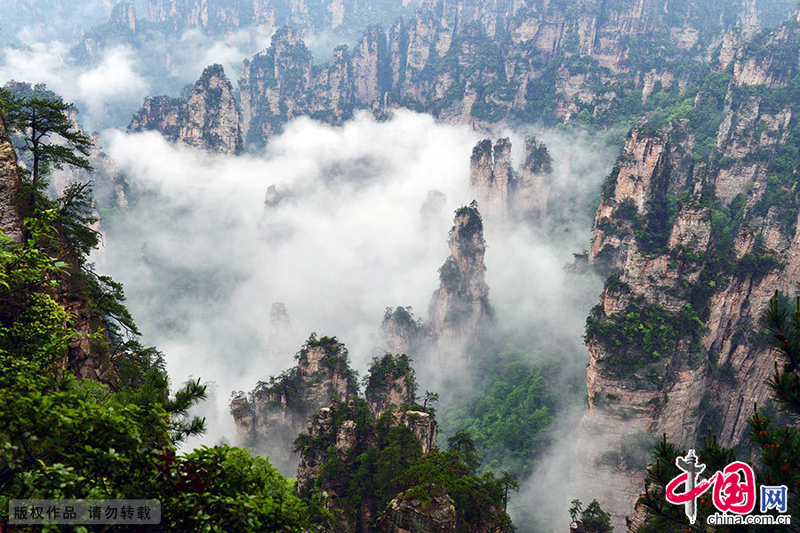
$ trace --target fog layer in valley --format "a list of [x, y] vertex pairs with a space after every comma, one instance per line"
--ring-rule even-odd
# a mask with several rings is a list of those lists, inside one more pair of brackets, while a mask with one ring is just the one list
[[[455, 208], [469, 203], [469, 160], [473, 145], [483, 136], [467, 127], [437, 124], [431, 117], [402, 110], [381, 123], [365, 112], [338, 129], [306, 119], [296, 120], [260, 154], [230, 158], [172, 146], [155, 133], [129, 135], [116, 131], [106, 132], [102, 142], [129, 182], [129, 208], [105, 212], [105, 247], [95, 256], [100, 270], [125, 283], [130, 308], [148, 342], [164, 351], [174, 385], [196, 376], [213, 384], [214, 397], [198, 411], [209, 420], [209, 432], [189, 446], [236, 440], [228, 403], [232, 391], [250, 391], [257, 383], [294, 365], [294, 355], [311, 332], [336, 336], [348, 346], [354, 367], [363, 375], [375, 351], [380, 323], [386, 306], [412, 306], [417, 317], [425, 319], [432, 292], [438, 287], [438, 269], [449, 254], [447, 239]], [[541, 134], [553, 155], [555, 187], [561, 197], [550, 217], [535, 227], [486, 220], [486, 273], [500, 337], [530, 343], [564, 358], [563, 378], [583, 376], [588, 355], [581, 339], [586, 314], [600, 291], [600, 281], [592, 275], [574, 275], [563, 268], [590, 242], [591, 200], [612, 161], [615, 149], [594, 149], [582, 135]], [[443, 406], [449, 392], [442, 387], [459, 387], [468, 364], [436, 369], [419, 353], [415, 362], [421, 389], [443, 392]], [[542, 493], [525, 489], [511, 510], [525, 522], [528, 503], [547, 496], [556, 520], [565, 500], [562, 485]], [[270, 311], [274, 302], [284, 303], [292, 321], [291, 338], [271, 339]], [[515, 164], [521, 160], [522, 134], [501, 132], [512, 137]], [[431, 190], [443, 193], [445, 200], [432, 210], [428, 201]], [[562, 432], [571, 440], [575, 413], [566, 416]], [[558, 457], [564, 464], [547, 463], [548, 470], [568, 468], [570, 457]]]
[[[250, 391], [257, 383], [294, 365], [294, 355], [311, 332], [338, 336], [349, 348], [353, 366], [363, 375], [376, 350], [380, 323], [386, 307], [412, 306], [416, 318], [427, 319], [430, 297], [439, 284], [438, 270], [449, 254], [447, 240], [455, 209], [469, 203], [469, 161], [473, 146], [485, 136], [468, 127], [438, 124], [429, 116], [401, 110], [382, 123], [364, 112], [338, 129], [303, 118], [290, 123], [263, 153], [230, 158], [172, 146], [156, 133], [130, 135], [122, 132], [145, 96], [165, 92], [176, 94], [184, 84], [194, 82], [207, 64], [221, 63], [235, 84], [243, 57], [267, 47], [269, 36], [244, 30], [216, 40], [188, 30], [171, 43], [152, 42], [139, 52], [116, 46], [104, 51], [93, 65], [76, 65], [59, 33], [45, 40], [30, 32], [21, 47], [2, 50], [0, 79], [43, 83], [77, 105], [85, 130], [102, 129], [101, 147], [112, 157], [127, 181], [128, 208], [101, 207], [104, 247], [93, 256], [99, 271], [124, 283], [130, 308], [147, 342], [163, 351], [174, 387], [194, 376], [210, 384], [211, 397], [197, 412], [207, 418], [209, 431], [186, 446], [236, 441], [228, 405], [231, 391]], [[546, 219], [534, 226], [486, 220], [486, 277], [495, 314], [497, 342], [511, 341], [562, 357], [564, 365], [555, 381], [582, 381], [588, 356], [581, 339], [586, 315], [600, 293], [601, 281], [592, 275], [569, 273], [564, 267], [589, 244], [594, 200], [617, 150], [599, 146], [582, 134], [506, 130], [491, 137], [510, 136], [515, 167], [522, 161], [523, 135], [532, 133], [545, 141], [553, 158], [555, 201]], [[534, 523], [566, 526], [565, 492], [575, 426], [583, 409], [579, 404], [556, 416], [561, 438], [509, 506], [520, 531], [527, 531]], [[442, 414], [469, 389], [469, 363], [438, 369], [422, 354], [414, 354], [420, 391], [440, 391]], [[291, 332], [276, 340], [269, 320], [273, 302], [284, 303], [291, 319]], [[173, 51], [171, 79], [154, 78], [151, 67], [168, 48]], [[311, 47], [327, 48], [328, 34], [307, 37]]]

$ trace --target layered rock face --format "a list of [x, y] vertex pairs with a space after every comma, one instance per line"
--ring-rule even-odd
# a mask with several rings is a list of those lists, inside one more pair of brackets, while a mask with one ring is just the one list
[[[373, 523], [381, 510], [377, 505], [377, 495], [365, 494], [356, 508], [348, 497], [355, 488], [351, 486], [353, 474], [368, 453], [379, 453], [382, 449], [381, 439], [386, 437], [385, 431], [404, 425], [419, 442], [422, 454], [436, 451], [437, 424], [434, 418], [426, 412], [390, 409], [379, 415], [379, 421], [369, 416], [364, 401], [359, 399], [351, 399], [345, 403], [335, 399], [329, 407], [324, 407], [310, 419], [306, 433], [299, 436], [297, 443], [300, 456], [297, 478], [300, 493], [307, 493], [316, 485], [326, 494], [325, 505], [339, 518], [342, 531], [353, 533], [360, 531], [383, 531], [382, 527], [388, 527], [405, 523], [418, 527], [426, 523], [425, 518], [450, 516], [439, 512], [413, 517], [401, 503], [404, 498], [398, 499], [395, 513], [379, 523], [378, 528], [368, 528], [367, 524]], [[329, 466], [332, 460], [331, 453], [334, 449], [338, 470], [332, 473]], [[437, 498], [443, 503], [452, 500], [442, 491], [437, 491]], [[452, 519], [455, 524], [455, 509], [452, 508]], [[428, 530], [411, 528], [421, 533]], [[409, 448], [402, 453], [413, 453]]]
[[347, 60], [344, 47], [336, 48], [331, 64], [325, 67], [312, 69], [312, 57], [296, 30], [284, 26], [273, 35], [271, 46], [265, 51], [244, 62], [239, 83], [242, 107], [242, 128], [249, 146], [261, 146], [270, 137], [281, 130], [283, 123], [296, 116], [307, 115], [333, 123], [339, 123], [351, 115], [353, 106], [353, 84], [351, 78], [352, 69]]
[[[750, 6], [715, 6], [711, 15], [691, 9], [676, 11], [664, 1], [583, 3], [570, 9], [553, 2], [528, 4], [520, 2], [425, 1], [409, 17], [399, 18], [388, 28], [376, 23], [368, 27], [353, 50], [337, 46], [329, 63], [312, 67], [311, 55], [300, 38], [303, 31], [346, 24], [347, 16], [360, 17], [376, 11], [377, 3], [330, 0], [316, 4], [292, 0], [285, 5], [269, 0], [150, 0], [147, 21], [171, 31], [195, 27], [211, 34], [252, 26], [275, 32], [270, 48], [245, 61], [239, 82], [242, 106], [241, 129], [246, 147], [260, 148], [290, 120], [303, 115], [335, 125], [351, 117], [355, 109], [370, 109], [379, 117], [398, 107], [425, 110], [445, 122], [467, 122], [478, 128], [489, 128], [507, 121], [518, 122], [593, 120], [610, 125], [619, 114], [618, 103], [641, 92], [642, 103], [663, 88], [684, 88], [692, 77], [686, 69], [672, 71], [669, 66], [687, 60], [705, 61], [721, 47], [727, 50], [742, 32], [732, 30], [731, 23], [751, 30], [759, 25]], [[144, 38], [131, 21], [133, 11], [119, 9], [114, 24], [120, 28], [118, 41], [135, 44]], [[93, 58], [106, 44], [105, 32], [93, 32], [86, 35], [86, 55]], [[739, 68], [742, 77], [755, 80], [763, 65], [745, 61]], [[657, 54], [659, 61], [638, 61], [642, 55]], [[166, 57], [165, 68], [170, 72], [170, 57]], [[597, 92], [600, 85], [610, 90]]]
[[437, 356], [443, 365], [450, 363], [461, 354], [477, 348], [481, 342], [491, 315], [488, 299], [488, 287], [485, 281], [483, 222], [475, 204], [457, 210], [450, 236], [449, 245], [451, 254], [440, 269], [440, 286], [433, 296], [429, 308], [428, 333], [435, 343]]
[[[480, 128], [510, 119], [531, 121], [561, 119], [568, 121], [583, 113], [600, 120], [615, 114], [615, 103], [640, 90], [643, 102], [658, 88], [683, 87], [689, 80], [687, 72], [670, 71], [671, 61], [679, 58], [705, 61], [727, 39], [740, 33], [727, 31], [733, 23], [753, 30], [759, 23], [751, 6], [716, 6], [712, 17], [692, 9], [676, 11], [664, 1], [582, 3], [568, 10], [554, 2], [528, 4], [503, 0], [491, 3], [462, 0], [451, 2], [425, 1], [410, 17], [399, 19], [390, 27], [370, 26], [352, 52], [338, 47], [330, 64], [311, 69], [307, 50], [286, 56], [282, 48], [298, 48], [297, 33], [280, 29], [270, 48], [247, 61], [240, 84], [243, 97], [244, 129], [250, 144], [250, 123], [257, 122], [260, 129], [252, 132], [252, 143], [263, 143], [291, 118], [306, 115], [335, 124], [351, 116], [354, 108], [367, 108], [380, 114], [395, 107], [423, 109], [448, 122], [468, 122]], [[647, 50], [664, 59], [656, 69], [633, 60]], [[284, 76], [272, 63], [275, 55], [282, 56]], [[612, 92], [597, 93], [596, 86], [605, 84]], [[668, 51], [654, 39], [664, 39], [671, 44]], [[756, 64], [740, 67], [749, 72], [760, 68]], [[277, 90], [291, 81], [292, 91]]]
[[17, 172], [17, 157], [8, 136], [4, 120], [0, 116], [0, 227], [5, 237], [21, 243], [23, 235], [22, 217], [18, 203], [19, 199], [20, 178]]
[[349, 368], [346, 348], [333, 337], [323, 337], [318, 340], [312, 336], [297, 355], [298, 362], [297, 366], [266, 383], [262, 383], [248, 396], [240, 394], [231, 401], [231, 410], [237, 429], [237, 434], [242, 444], [259, 451], [267, 452], [284, 466], [290, 465], [295, 457], [291, 455], [294, 440], [305, 429], [308, 418], [319, 409], [329, 405], [333, 397], [344, 400], [357, 396], [357, 385], [354, 374]]
[[153, 130], [160, 131], [167, 139], [180, 145], [190, 146], [213, 152], [225, 154], [235, 154], [241, 151], [242, 141], [239, 124], [240, 118], [239, 108], [233, 94], [233, 89], [221, 65], [214, 65], [206, 68], [188, 98], [173, 98], [162, 96], [146, 99], [143, 107], [134, 117], [129, 127], [130, 132]]
[[111, 22], [118, 31], [124, 31], [134, 33], [136, 32], [136, 15], [135, 6], [133, 1], [121, 1], [114, 6], [111, 15]]
[[[334, 442], [337, 454], [343, 462], [352, 464], [356, 457], [354, 453], [377, 447], [377, 436], [372, 428], [366, 431], [359, 425], [358, 408], [363, 400], [351, 399], [346, 402], [335, 400], [328, 406], [322, 408], [310, 418], [305, 433], [298, 441], [300, 448], [300, 460], [298, 470], [298, 488], [302, 491], [321, 474], [321, 468], [328, 458], [327, 448], [305, 445], [309, 441]], [[392, 409], [378, 413], [378, 418], [385, 413], [389, 418], [389, 427], [401, 425], [407, 427], [420, 443], [423, 453], [429, 453], [437, 450], [436, 443], [438, 428], [436, 420], [429, 413], [411, 410]], [[330, 478], [327, 489], [333, 501], [341, 493], [336, 486], [340, 480]]]
[[[385, 502], [376, 494], [363, 494], [356, 502], [352, 498], [353, 492], [364, 489], [353, 485], [368, 479], [370, 474], [363, 471], [365, 465], [371, 464], [369, 459], [399, 453], [395, 446], [402, 441], [402, 455], [410, 458], [436, 451], [438, 428], [435, 418], [424, 408], [414, 404], [416, 383], [414, 373], [407, 354], [388, 355], [374, 358], [366, 379], [365, 400], [357, 397], [344, 401], [337, 398], [310, 418], [305, 432], [297, 437], [296, 446], [300, 454], [298, 472], [298, 489], [301, 494], [308, 494], [317, 486], [326, 496], [324, 503], [339, 519], [343, 531], [355, 533], [359, 531], [382, 531], [381, 526], [374, 526]], [[406, 512], [403, 506], [399, 506], [397, 515], [383, 525], [401, 524]], [[449, 500], [448, 495], [436, 493], [438, 497]], [[455, 522], [455, 508], [451, 513]], [[427, 531], [414, 528], [410, 531]]]
[[509, 203], [509, 190], [514, 181], [514, 173], [511, 167], [511, 144], [508, 138], [498, 139], [493, 147], [490, 140], [486, 139], [478, 143], [474, 149], [470, 161], [470, 192], [472, 197], [476, 199], [484, 215], [488, 218], [505, 219]]
[[[747, 90], [751, 81], [767, 87], [797, 75], [799, 30], [791, 24], [767, 36], [767, 50], [744, 48], [734, 52], [734, 67], [724, 100], [715, 100], [722, 119], [715, 137], [700, 145], [700, 134], [681, 120], [658, 130], [642, 129], [631, 132], [615, 168], [606, 181], [596, 219], [590, 259], [611, 275], [587, 325], [589, 410], [581, 425], [581, 449], [576, 478], [583, 480], [574, 495], [593, 494], [621, 526], [642, 488], [643, 472], [632, 467], [622, 444], [639, 434], [665, 435], [681, 447], [693, 447], [708, 430], [715, 433], [723, 446], [733, 446], [745, 439], [754, 401], [763, 407], [771, 402], [765, 382], [771, 373], [775, 356], [758, 337], [760, 317], [776, 288], [794, 295], [800, 267], [800, 238], [797, 231], [797, 211], [790, 177], [796, 169], [780, 167], [781, 156], [791, 145], [791, 119], [797, 112], [797, 101], [780, 102], [782, 90], [758, 92]], [[709, 95], [699, 94], [696, 105], [712, 105]], [[711, 144], [717, 148], [708, 158], [696, 155]], [[793, 50], [791, 57], [781, 56], [776, 50]]]
[[508, 218], [530, 220], [538, 219], [546, 215], [551, 189], [551, 175], [552, 171], [551, 158], [545, 145], [529, 135], [525, 140], [525, 160], [516, 171], [512, 168], [511, 157], [511, 144], [508, 138], [499, 139], [493, 146], [489, 138], [479, 142], [473, 150], [470, 162], [470, 194], [477, 202], [483, 214], [489, 219], [495, 221], [502, 221]]

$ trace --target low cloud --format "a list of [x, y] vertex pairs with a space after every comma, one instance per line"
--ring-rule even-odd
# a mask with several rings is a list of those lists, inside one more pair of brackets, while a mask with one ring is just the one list
[[175, 39], [154, 40], [144, 43], [141, 49], [133, 50], [123, 45], [116, 45], [102, 51], [92, 65], [78, 64], [70, 55], [71, 46], [61, 41], [35, 41], [25, 46], [0, 48], [0, 86], [11, 80], [33, 83], [43, 83], [66, 100], [74, 103], [82, 112], [79, 118], [87, 131], [111, 128], [125, 128], [146, 97], [157, 94], [179, 95], [183, 87], [196, 81], [206, 66], [216, 63], [222, 64], [234, 85], [240, 74], [243, 60], [269, 45], [270, 35], [259, 32], [256, 28], [248, 28], [217, 37], [210, 37], [197, 30], [187, 30]]
[[141, 65], [132, 52], [125, 47], [117, 46], [105, 51], [97, 65], [84, 67], [77, 66], [69, 59], [69, 46], [60, 42], [34, 44], [24, 48], [3, 50], [0, 65], [0, 85], [12, 80], [35, 84], [42, 83], [68, 101], [74, 103], [82, 111], [80, 119], [86, 129], [90, 130], [129, 119], [149, 90], [149, 83], [141, 72]]
[[[438, 286], [438, 269], [449, 254], [446, 241], [455, 208], [469, 202], [469, 156], [480, 135], [465, 126], [437, 124], [432, 117], [399, 109], [390, 121], [380, 122], [363, 112], [341, 127], [331, 127], [305, 118], [292, 121], [263, 153], [230, 158], [171, 145], [155, 132], [132, 135], [109, 131], [104, 139], [107, 149], [135, 191], [130, 209], [107, 219], [106, 247], [98, 257], [99, 268], [125, 283], [130, 306], [147, 340], [167, 353], [168, 370], [176, 385], [192, 376], [217, 383], [216, 402], [203, 408], [218, 423], [203, 442], [234, 441], [232, 420], [227, 411], [230, 391], [251, 390], [257, 382], [294, 365], [293, 355], [310, 332], [337, 336], [349, 347], [354, 366], [363, 375], [378, 343], [376, 337], [385, 306], [409, 305], [424, 319], [432, 293]], [[565, 365], [582, 371], [588, 356], [580, 340], [586, 308], [599, 292], [599, 280], [588, 278], [585, 284], [565, 274], [563, 266], [588, 244], [590, 220], [577, 212], [569, 228], [487, 227], [487, 278], [492, 302], [502, 326], [574, 352]], [[582, 181], [597, 186], [610, 153], [575, 146], [574, 139], [545, 134], [555, 158], [557, 179], [567, 186], [580, 170]], [[269, 344], [269, 315], [273, 301], [285, 303], [293, 324], [292, 350], [276, 353]], [[420, 371], [422, 389], [434, 390], [439, 377]], [[269, 187], [273, 186], [268, 207], [264, 201]], [[570, 165], [563, 167], [564, 154], [569, 154]], [[521, 146], [522, 135], [511, 140]]]

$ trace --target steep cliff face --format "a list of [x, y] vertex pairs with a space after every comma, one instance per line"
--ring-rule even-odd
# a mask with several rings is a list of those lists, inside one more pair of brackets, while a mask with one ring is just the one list
[[3, 232], [4, 236], [17, 242], [21, 242], [23, 235], [22, 217], [18, 203], [19, 199], [20, 178], [17, 172], [17, 157], [8, 136], [4, 120], [0, 116], [0, 228]]
[[410, 354], [414, 352], [420, 340], [421, 328], [420, 324], [414, 317], [410, 308], [397, 307], [393, 310], [387, 307], [381, 326], [380, 333], [380, 342], [379, 349], [380, 353], [401, 354]]
[[112, 362], [108, 339], [101, 315], [94, 310], [87, 297], [85, 283], [78, 275], [64, 277], [56, 288], [54, 299], [72, 315], [71, 324], [77, 335], [71, 339], [68, 347], [64, 366], [81, 378], [100, 380], [112, 386], [116, 386], [119, 380]]
[[444, 365], [459, 354], [476, 349], [480, 344], [491, 316], [488, 298], [488, 287], [485, 281], [483, 222], [475, 204], [457, 210], [450, 236], [449, 243], [451, 254], [440, 269], [440, 286], [433, 296], [429, 308], [428, 331], [436, 346], [437, 356]]
[[307, 115], [336, 124], [352, 114], [354, 87], [351, 66], [346, 55], [346, 47], [337, 47], [330, 65], [312, 69], [312, 56], [301, 39], [298, 31], [284, 26], [273, 35], [271, 45], [267, 50], [244, 62], [239, 84], [242, 104], [242, 129], [250, 146], [260, 146], [273, 135], [281, 130], [283, 124], [296, 116]]
[[121, 1], [114, 6], [111, 13], [111, 22], [118, 31], [136, 33], [136, 13], [135, 6], [133, 1]]
[[514, 173], [511, 167], [511, 144], [508, 138], [498, 139], [493, 147], [490, 140], [483, 140], [474, 148], [470, 161], [470, 192], [472, 197], [476, 199], [485, 217], [490, 218], [505, 219], [509, 203], [509, 189], [514, 181]]
[[[576, 121], [611, 124], [624, 112], [619, 102], [647, 101], [654, 92], [671, 87], [683, 88], [693, 76], [685, 69], [672, 67], [686, 61], [706, 62], [721, 46], [727, 49], [742, 31], [729, 31], [738, 25], [747, 36], [760, 24], [756, 13], [789, 13], [789, 5], [767, 10], [765, 6], [715, 4], [709, 12], [691, 7], [678, 11], [664, 0], [637, 2], [586, 2], [570, 7], [554, 2], [476, 2], [472, 0], [425, 1], [410, 16], [396, 21], [391, 27], [371, 24], [352, 53], [340, 49], [330, 65], [318, 67], [299, 92], [264, 92], [258, 72], [243, 72], [241, 87], [255, 103], [267, 99], [270, 105], [245, 107], [245, 133], [252, 119], [271, 124], [252, 139], [257, 143], [265, 142], [286, 121], [301, 114], [336, 123], [351, 115], [353, 108], [366, 108], [382, 113], [396, 106], [429, 111], [442, 121], [470, 123], [478, 127], [489, 127], [498, 123]], [[754, 79], [765, 65], [743, 62], [741, 77]], [[307, 71], [309, 60], [304, 53], [293, 58], [293, 68]], [[329, 82], [331, 69], [351, 74], [334, 77], [337, 83]], [[273, 52], [267, 51], [249, 60], [250, 66]]]
[[333, 398], [347, 399], [357, 396], [357, 386], [355, 374], [349, 367], [347, 349], [334, 337], [323, 337], [319, 339], [312, 335], [297, 355], [298, 366], [267, 382], [262, 382], [247, 396], [240, 394], [232, 400], [230, 407], [241, 443], [253, 449], [268, 453], [283, 466], [290, 465], [297, 458], [291, 455], [294, 440], [305, 429], [308, 418], [319, 409], [329, 405]]
[[[107, 336], [101, 316], [90, 303], [88, 285], [80, 272], [80, 263], [64, 241], [61, 233], [58, 240], [47, 253], [56, 255], [67, 267], [53, 279], [52, 295], [54, 300], [66, 309], [70, 316], [69, 324], [76, 333], [70, 341], [61, 363], [62, 367], [82, 378], [98, 379], [112, 386], [117, 385], [118, 377], [112, 363]], [[4, 117], [0, 116], [0, 227], [5, 237], [22, 244], [24, 238], [22, 200], [20, 196], [21, 184], [17, 166], [18, 160], [6, 129]], [[33, 90], [28, 84], [6, 84], [6, 88], [20, 97]], [[47, 93], [43, 86], [37, 86], [36, 90]]]
[[525, 139], [524, 161], [518, 170], [512, 191], [511, 205], [513, 214], [520, 218], [528, 220], [537, 220], [543, 218], [548, 212], [548, 207], [552, 193], [552, 159], [545, 144], [534, 137], [528, 135]]
[[233, 94], [233, 89], [221, 65], [214, 65], [206, 68], [188, 98], [173, 98], [162, 96], [146, 99], [143, 107], [134, 117], [129, 127], [130, 132], [156, 130], [162, 133], [167, 139], [180, 145], [190, 146], [213, 152], [228, 154], [236, 154], [242, 150], [242, 138], [239, 125], [240, 119], [239, 108]]
[[[770, 374], [774, 357], [758, 336], [760, 316], [776, 288], [793, 294], [800, 266], [798, 262], [797, 203], [793, 185], [799, 161], [788, 153], [795, 151], [796, 103], [785, 86], [768, 87], [797, 76], [797, 26], [792, 24], [764, 37], [766, 51], [759, 42], [735, 52], [733, 77], [717, 74], [725, 97], [715, 98], [700, 92], [694, 105], [719, 113], [719, 129], [709, 130], [684, 119], [656, 131], [648, 127], [632, 132], [614, 169], [606, 181], [597, 214], [590, 259], [610, 275], [598, 304], [587, 321], [586, 339], [591, 358], [587, 373], [589, 411], [581, 425], [582, 456], [578, 468], [602, 504], [611, 508], [619, 524], [623, 515], [633, 513], [633, 504], [641, 488], [642, 472], [626, 458], [625, 447], [639, 435], [666, 433], [669, 440], [690, 448], [709, 430], [717, 435], [722, 445], [735, 446], [744, 439], [753, 404], [768, 405], [770, 395], [764, 383]], [[768, 55], [772, 58], [757, 76], [739, 74]], [[791, 57], [782, 57], [776, 50], [792, 50]], [[762, 85], [762, 91], [752, 90], [750, 80]]]
[[303, 30], [313, 30], [320, 31], [350, 25], [360, 18], [373, 18], [401, 12], [400, 6], [388, 8], [372, 0], [363, 1], [351, 0], [325, 0], [318, 2], [307, 2], [303, 0], [147, 0], [147, 20], [152, 23], [166, 25], [174, 30], [191, 29], [199, 29], [210, 34], [224, 33], [251, 26], [255, 26], [267, 34], [275, 29], [276, 25], [288, 24]]
[[512, 168], [511, 157], [511, 144], [508, 138], [499, 139], [494, 145], [487, 139], [478, 143], [473, 150], [470, 162], [470, 196], [476, 200], [484, 215], [492, 221], [501, 222], [507, 219], [536, 220], [546, 215], [551, 192], [551, 177], [552, 169], [550, 156], [545, 145], [529, 135], [525, 140], [525, 160], [516, 171]]

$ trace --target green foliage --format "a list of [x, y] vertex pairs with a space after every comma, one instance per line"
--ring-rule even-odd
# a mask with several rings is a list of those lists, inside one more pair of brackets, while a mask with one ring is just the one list
[[[92, 242], [72, 243], [69, 238], [79, 238], [85, 212], [80, 206], [85, 189], [74, 189], [58, 202], [45, 202], [42, 195], [35, 198], [21, 244], [0, 235], [0, 522], [7, 522], [8, 500], [24, 498], [154, 498], [162, 501], [162, 528], [167, 531], [308, 531], [307, 510], [293, 493], [292, 486], [262, 459], [250, 459], [245, 451], [224, 447], [199, 450], [186, 456], [178, 456], [175, 443], [203, 430], [204, 420], [189, 416], [189, 409], [205, 396], [205, 386], [192, 380], [171, 396], [161, 354], [152, 348], [144, 348], [133, 338], [118, 343], [112, 360], [120, 378], [110, 385], [89, 379], [79, 379], [65, 369], [66, 350], [72, 339], [80, 338], [66, 309], [58, 302], [65, 292], [73, 291], [127, 324], [134, 337], [137, 329], [121, 302], [122, 288], [109, 278], [94, 276], [100, 287], [92, 286], [92, 279], [76, 284], [75, 265], [83, 265]], [[40, 175], [30, 190], [38, 194], [46, 183], [46, 165], [71, 164], [69, 159], [58, 160], [59, 153], [40, 144]], [[90, 333], [89, 342], [106, 343], [103, 330]], [[62, 109], [39, 102], [30, 109]]]
[[534, 78], [528, 81], [525, 89], [525, 106], [522, 112], [518, 114], [518, 119], [527, 123], [540, 123], [544, 126], [553, 126], [558, 120], [555, 113], [557, 98], [556, 80], [558, 75], [558, 63], [554, 60], [543, 70], [538, 78]]
[[[420, 442], [406, 425], [399, 423], [398, 415], [416, 409], [420, 406], [403, 405], [399, 412], [392, 410], [384, 412], [377, 421], [373, 421], [366, 402], [357, 398], [347, 402], [333, 401], [328, 412], [320, 412], [311, 421], [324, 429], [313, 434], [301, 434], [295, 442], [295, 450], [303, 453], [303, 460], [309, 464], [319, 464], [318, 475], [299, 487], [301, 496], [310, 502], [319, 500], [326, 493], [335, 494], [332, 505], [341, 511], [341, 517], [369, 532], [380, 514], [395, 497], [408, 490], [411, 497], [430, 502], [427, 497], [432, 486], [443, 486], [456, 502], [459, 531], [465, 531], [467, 526], [494, 522], [511, 525], [506, 513], [497, 511], [510, 490], [514, 490], [516, 482], [509, 473], [499, 480], [489, 473], [478, 477], [476, 473], [480, 463], [471, 437], [464, 431], [450, 439], [451, 450], [444, 453], [434, 452], [423, 455]], [[337, 442], [344, 426], [356, 435], [352, 447], [342, 449]], [[329, 517], [321, 521], [336, 529]], [[366, 511], [371, 518], [368, 523], [362, 522]], [[320, 417], [325, 417], [325, 423], [319, 424]]]
[[456, 261], [452, 257], [448, 257], [445, 262], [439, 270], [439, 278], [443, 286], [451, 290], [454, 290], [458, 288], [462, 279], [462, 273]]
[[204, 446], [182, 457], [178, 468], [171, 469], [171, 484], [178, 489], [166, 503], [164, 517], [171, 531], [272, 531], [299, 532], [308, 530], [307, 508], [295, 494], [293, 483], [287, 480], [261, 456], [251, 457], [247, 450], [225, 446], [209, 448]]
[[335, 336], [325, 336], [318, 338], [316, 333], [312, 333], [309, 337], [304, 345], [295, 357], [301, 365], [307, 365], [309, 350], [322, 347], [323, 353], [320, 364], [344, 376], [347, 380], [350, 387], [355, 391], [358, 389], [357, 372], [351, 369], [349, 365], [349, 352], [343, 343], [339, 342]]
[[447, 439], [448, 449], [459, 454], [464, 464], [473, 475], [481, 464], [481, 460], [477, 452], [475, 443], [468, 431], [460, 430]]
[[438, 486], [443, 487], [448, 495], [454, 500], [457, 522], [458, 533], [469, 531], [471, 525], [497, 524], [499, 528], [511, 529], [513, 526], [507, 514], [498, 510], [503, 507], [506, 496], [506, 481], [489, 473], [478, 476], [463, 462], [464, 456], [458, 449], [451, 449], [445, 452], [433, 452], [425, 455], [397, 478], [398, 485], [406, 491], [409, 498], [419, 500], [424, 504], [432, 502], [432, 489]]
[[614, 528], [610, 524], [610, 513], [604, 512], [595, 498], [584, 510], [581, 500], [572, 500], [569, 512], [573, 522], [577, 521], [581, 521], [581, 531], [588, 533], [612, 533]]
[[[465, 217], [468, 221], [457, 232], [457, 238], [462, 239], [466, 239], [471, 237], [475, 234], [483, 231], [483, 227], [482, 218], [478, 210], [477, 202], [474, 199], [469, 206], [463, 206], [457, 209], [455, 214], [455, 218]], [[451, 233], [456, 231], [455, 226], [451, 231]]]
[[[86, 157], [89, 153], [91, 142], [68, 118], [67, 113], [73, 106], [64, 102], [58, 97], [43, 97], [37, 94], [28, 97], [16, 98], [8, 93], [6, 107], [6, 120], [8, 128], [21, 136], [23, 141], [23, 152], [30, 154], [32, 161], [30, 177], [33, 188], [37, 191], [42, 178], [55, 168], [62, 168], [66, 165], [78, 168], [92, 169]], [[65, 144], [49, 142], [54, 135], [64, 140]]]
[[618, 160], [607, 177], [605, 178], [601, 192], [602, 200], [609, 200], [614, 198], [617, 181], [620, 171], [620, 161]]
[[382, 358], [374, 357], [368, 374], [365, 378], [365, 395], [368, 401], [375, 399], [378, 395], [387, 393], [390, 382], [395, 381], [403, 378], [408, 388], [409, 397], [414, 398], [416, 384], [413, 369], [410, 364], [412, 360], [405, 354], [394, 355], [390, 354], [385, 354]]
[[680, 343], [691, 351], [701, 350], [700, 339], [703, 329], [703, 323], [690, 304], [685, 304], [681, 310], [676, 312], [668, 311], [661, 304], [649, 305], [639, 301], [633, 301], [624, 310], [611, 316], [606, 316], [601, 307], [595, 308], [587, 319], [585, 338], [587, 342], [596, 342], [602, 346], [607, 355], [600, 360], [601, 364], [615, 375], [622, 376], [641, 370], [651, 363], [659, 362], [675, 353]]
[[383, 320], [385, 322], [390, 320], [402, 328], [418, 329], [420, 325], [414, 317], [410, 306], [404, 307], [397, 306], [394, 310], [390, 307], [386, 307]]
[[[385, 412], [377, 422], [373, 420], [367, 404], [363, 399], [355, 398], [346, 403], [335, 400], [330, 407], [330, 413], [323, 416], [331, 420], [330, 426], [325, 424], [326, 431], [299, 435], [295, 442], [295, 451], [303, 453], [303, 457], [321, 462], [318, 475], [299, 487], [300, 495], [311, 502], [326, 491], [334, 487], [337, 497], [336, 506], [353, 520], [360, 520], [362, 510], [368, 510], [373, 518], [397, 495], [398, 486], [394, 479], [423, 455], [419, 441], [406, 426], [396, 424], [392, 410]], [[354, 423], [355, 445], [341, 453], [337, 450], [337, 438], [344, 423]], [[312, 424], [323, 414], [319, 413], [312, 418]]]
[[496, 122], [504, 118], [508, 111], [506, 107], [499, 105], [494, 102], [474, 102], [470, 109], [470, 115], [476, 119], [483, 120], [490, 122]]
[[453, 436], [467, 431], [474, 439], [477, 453], [482, 457], [487, 468], [495, 472], [506, 470], [520, 478], [530, 474], [536, 465], [536, 460], [547, 448], [553, 437], [552, 424], [557, 407], [572, 394], [571, 389], [551, 386], [548, 377], [558, 374], [560, 364], [555, 358], [545, 359], [541, 354], [524, 351], [508, 345], [490, 354], [480, 363], [476, 373], [478, 378], [470, 388], [474, 393], [446, 413], [441, 423], [442, 433]]
[[31, 238], [19, 245], [3, 238], [0, 247], [0, 406], [0, 519], [6, 515], [9, 498], [156, 498], [162, 502], [166, 530], [212, 531], [222, 529], [244, 531], [282, 530], [299, 532], [307, 529], [306, 512], [290, 485], [261, 458], [249, 458], [246, 451], [223, 447], [200, 450], [183, 457], [176, 455], [174, 443], [203, 430], [202, 420], [188, 417], [188, 409], [205, 396], [205, 386], [192, 381], [169, 397], [169, 385], [159, 353], [130, 344], [126, 347], [139, 353], [121, 357], [121, 379], [116, 390], [93, 380], [80, 380], [60, 369], [62, 354], [75, 332], [65, 325], [66, 311], [52, 299], [50, 278], [64, 266], [38, 247], [44, 237], [55, 232], [44, 220], [27, 220]]
[[621, 445], [621, 456], [628, 468], [637, 469], [645, 469], [649, 463], [651, 452], [656, 444], [658, 439], [650, 433], [636, 433], [634, 434], [625, 436], [622, 440]]

